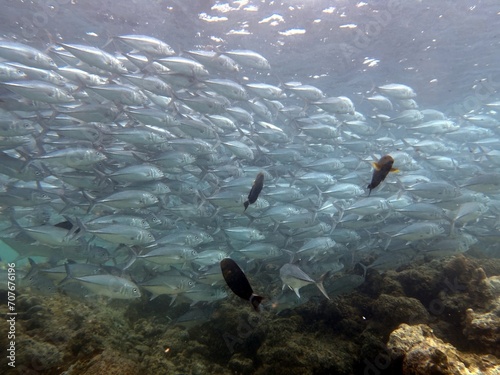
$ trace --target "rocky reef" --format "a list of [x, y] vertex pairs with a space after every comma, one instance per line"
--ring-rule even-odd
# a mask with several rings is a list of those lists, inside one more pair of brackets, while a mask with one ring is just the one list
[[403, 323], [399, 328], [392, 332], [388, 344], [388, 348], [392, 361], [402, 362], [402, 373], [419, 375], [438, 374], [446, 375], [459, 374], [467, 375], [471, 374], [484, 375], [494, 375], [500, 373], [500, 361], [495, 357], [491, 355], [482, 355], [460, 352], [453, 346], [436, 337], [430, 327], [422, 324], [411, 326]]
[[[90, 299], [83, 301], [60, 293], [43, 295], [27, 291], [17, 296], [18, 319], [16, 327], [16, 367], [3, 374], [44, 374], [87, 375], [100, 373], [128, 375], [137, 374], [312, 374], [500, 374], [500, 259], [474, 259], [461, 256], [407, 266], [402, 270], [380, 273], [369, 269], [365, 282], [351, 293], [335, 297], [330, 301], [321, 296], [292, 309], [286, 309], [277, 314], [269, 309], [256, 314], [248, 304], [233, 296], [215, 305], [207, 321], [189, 325], [172, 323], [172, 319], [190, 309], [185, 303], [171, 307], [169, 298], [132, 302], [117, 300]], [[0, 321], [0, 332], [7, 332], [8, 326], [5, 319]], [[265, 290], [258, 280], [253, 280], [255, 290]], [[3, 348], [7, 345], [6, 335], [1, 335], [0, 343]], [[0, 364], [2, 369], [8, 368], [5, 357], [1, 357]], [[316, 292], [313, 285], [304, 288], [305, 295], [308, 288]], [[7, 313], [3, 304], [0, 311]]]

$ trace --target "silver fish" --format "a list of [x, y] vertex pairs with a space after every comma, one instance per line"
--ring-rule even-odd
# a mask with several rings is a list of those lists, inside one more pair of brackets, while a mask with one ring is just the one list
[[285, 263], [280, 269], [280, 277], [283, 283], [283, 289], [287, 286], [294, 291], [298, 298], [300, 298], [299, 289], [309, 284], [315, 284], [324, 296], [328, 299], [330, 299], [323, 285], [323, 281], [326, 274], [321, 277], [319, 281], [315, 281], [297, 266], [289, 263]]

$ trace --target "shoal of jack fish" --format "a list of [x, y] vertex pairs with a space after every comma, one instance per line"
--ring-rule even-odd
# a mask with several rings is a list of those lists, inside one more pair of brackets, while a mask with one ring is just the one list
[[[366, 271], [395, 269], [418, 259], [464, 253], [480, 240], [482, 252], [499, 255], [500, 175], [499, 101], [492, 101], [477, 111], [451, 118], [436, 110], [419, 108], [415, 91], [404, 84], [384, 82], [364, 95], [365, 114], [356, 111], [354, 101], [344, 96], [337, 97], [314, 86], [277, 77], [266, 58], [256, 51], [240, 50], [215, 51], [201, 50], [175, 51], [164, 41], [144, 35], [121, 35], [100, 47], [59, 40], [44, 51], [13, 40], [0, 40], [0, 117], [1, 239], [32, 264], [21, 283], [44, 293], [64, 292], [78, 297], [95, 295], [123, 299], [170, 297], [173, 304], [190, 303], [194, 309], [178, 321], [201, 320], [206, 309], [199, 308], [228, 297], [219, 264], [227, 256], [237, 261], [251, 280], [261, 279], [264, 308], [278, 312], [315, 298], [326, 298], [351, 291], [363, 282]], [[395, 161], [380, 177], [371, 165], [386, 154]], [[259, 198], [248, 196], [258, 174], [264, 182]], [[33, 261], [34, 256], [46, 257], [47, 262]]]

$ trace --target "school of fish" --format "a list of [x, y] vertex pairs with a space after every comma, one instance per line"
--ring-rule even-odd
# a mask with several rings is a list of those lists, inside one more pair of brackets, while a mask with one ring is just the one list
[[[97, 295], [123, 299], [150, 298], [168, 294], [173, 303], [210, 304], [228, 297], [219, 263], [226, 258], [236, 259], [251, 280], [261, 280], [264, 307], [278, 311], [304, 302], [313, 295], [329, 297], [352, 290], [363, 282], [362, 272], [353, 271], [364, 257], [377, 255], [373, 264], [361, 263], [365, 271], [396, 269], [417, 259], [463, 253], [479, 242], [484, 253], [499, 255], [500, 175], [500, 101], [492, 101], [479, 110], [460, 116], [448, 116], [436, 110], [419, 108], [413, 88], [392, 82], [366, 89], [361, 105], [365, 113], [357, 112], [353, 100], [345, 96], [334, 96], [312, 85], [279, 77], [265, 57], [250, 50], [203, 50], [175, 51], [164, 41], [146, 35], [120, 35], [99, 47], [61, 40], [53, 41], [47, 50], [12, 40], [0, 40], [0, 238], [25, 258], [30, 258], [31, 270], [23, 281], [42, 292], [61, 290], [77, 296]], [[47, 257], [47, 264], [31, 260], [35, 256]], [[254, 293], [248, 285], [242, 295]]]

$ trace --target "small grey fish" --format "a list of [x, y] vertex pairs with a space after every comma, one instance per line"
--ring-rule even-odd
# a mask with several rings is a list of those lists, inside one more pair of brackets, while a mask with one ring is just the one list
[[95, 294], [117, 299], [132, 299], [141, 297], [140, 289], [136, 284], [129, 280], [121, 277], [107, 274], [83, 276], [79, 277], [73, 276], [71, 267], [66, 262], [65, 267], [67, 275], [59, 284], [60, 286], [65, 284], [72, 280], [77, 282]]
[[288, 263], [283, 265], [280, 269], [280, 277], [283, 283], [283, 288], [287, 286], [294, 291], [298, 298], [300, 298], [299, 290], [304, 286], [310, 284], [315, 284], [322, 293], [327, 299], [330, 299], [323, 285], [324, 279], [328, 276], [328, 272], [322, 275], [320, 279], [316, 283], [313, 279], [297, 266], [290, 263]]

